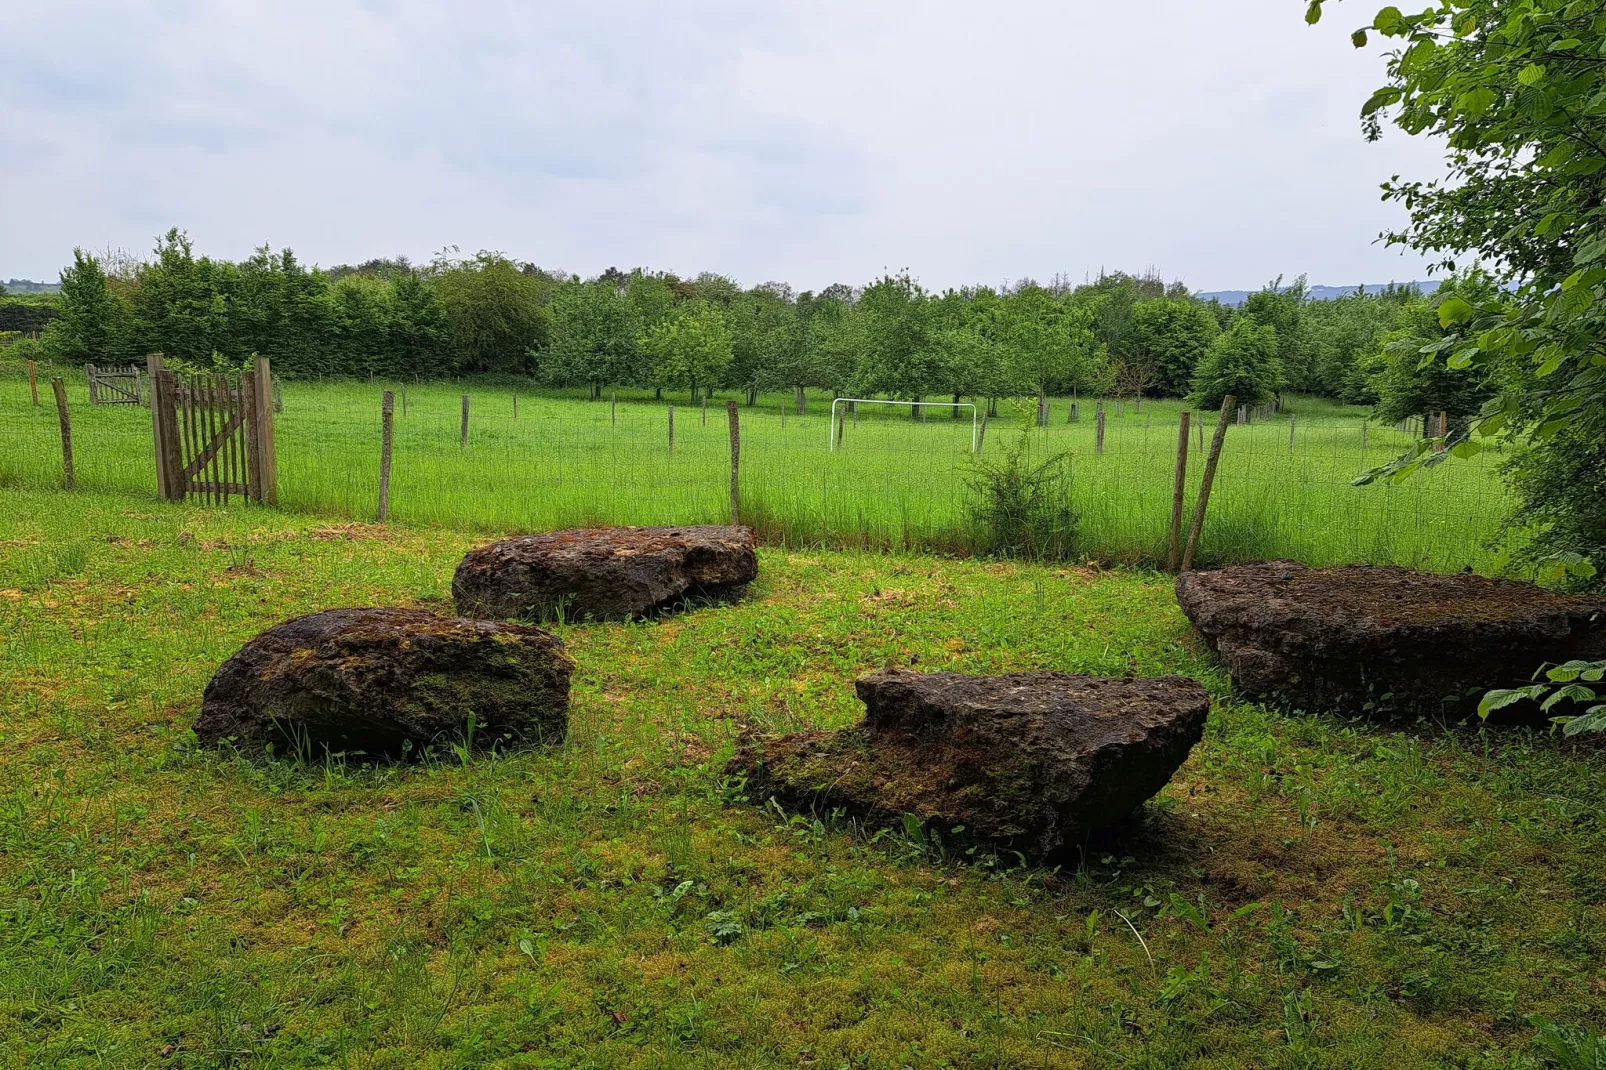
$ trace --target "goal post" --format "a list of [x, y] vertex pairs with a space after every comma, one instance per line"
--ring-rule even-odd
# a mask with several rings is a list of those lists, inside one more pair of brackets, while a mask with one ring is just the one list
[[972, 416], [972, 430], [971, 453], [979, 452], [979, 413], [975, 404], [963, 402], [959, 403], [877, 399], [837, 398], [832, 402], [831, 417], [828, 426], [828, 446], [831, 451], [835, 451], [839, 445], [837, 431], [839, 417], [838, 406], [845, 405], [873, 405], [924, 408], [943, 408], [955, 410], [970, 409]]

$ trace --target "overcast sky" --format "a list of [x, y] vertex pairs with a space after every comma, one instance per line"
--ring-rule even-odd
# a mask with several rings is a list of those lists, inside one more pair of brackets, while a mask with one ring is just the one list
[[1383, 77], [1380, 50], [1352, 50], [1347, 32], [1372, 9], [1340, 3], [1316, 29], [1303, 23], [1303, 0], [1000, 0], [996, 4], [890, 0], [499, 2], [56, 0], [4, 6], [0, 40], [0, 275], [53, 279], [74, 245], [146, 250], [169, 225], [187, 229], [201, 252], [237, 259], [264, 241], [325, 265], [402, 252], [419, 261], [449, 243], [591, 275], [609, 266], [722, 272], [748, 284], [779, 278], [808, 289], [906, 267], [930, 287], [1153, 267], [1198, 289], [1251, 288], [1282, 272], [1333, 285], [1426, 277], [1420, 261], [1374, 243], [1403, 214], [1379, 201], [1378, 184], [1394, 173], [1426, 176], [1442, 170], [1439, 147], [1394, 133], [1375, 145], [1363, 141], [1357, 109]]

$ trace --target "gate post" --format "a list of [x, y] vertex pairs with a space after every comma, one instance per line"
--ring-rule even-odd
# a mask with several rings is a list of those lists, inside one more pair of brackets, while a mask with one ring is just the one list
[[185, 490], [180, 484], [180, 465], [174, 462], [179, 455], [172, 375], [166, 372], [161, 354], [149, 354], [147, 362], [148, 377], [151, 389], [151, 406], [154, 452], [158, 499], [166, 501], [183, 500]]
[[261, 480], [261, 495], [259, 500], [270, 506], [278, 505], [277, 492], [274, 421], [274, 389], [269, 358], [257, 356], [251, 373], [254, 377], [255, 395], [256, 428], [250, 447], [258, 457], [257, 467]]

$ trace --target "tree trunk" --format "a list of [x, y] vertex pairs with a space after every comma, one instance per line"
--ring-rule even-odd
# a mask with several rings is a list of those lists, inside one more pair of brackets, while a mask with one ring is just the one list
[[1037, 401], [1037, 426], [1047, 426], [1047, 401], [1046, 392], [1040, 390]]
[[798, 384], [795, 388], [796, 411], [798, 415], [804, 415], [806, 412], [806, 396], [805, 387]]
[[961, 418], [961, 414], [958, 407], [961, 402], [962, 393], [956, 392], [952, 395], [954, 407], [951, 414], [952, 419], [957, 420]]
[[662, 400], [662, 387], [660, 386], [655, 388], [655, 400]]

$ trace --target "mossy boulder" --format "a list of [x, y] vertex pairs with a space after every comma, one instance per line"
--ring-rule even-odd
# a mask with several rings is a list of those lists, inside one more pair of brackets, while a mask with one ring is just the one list
[[1165, 786], [1201, 737], [1211, 701], [1202, 685], [1186, 677], [1107, 678], [1038, 671], [990, 677], [888, 670], [861, 677], [855, 687], [868, 713], [854, 728], [765, 738], [743, 737], [728, 770], [746, 777], [750, 799], [775, 798], [791, 808], [827, 812], [839, 808], [870, 824], [898, 826], [910, 815], [951, 843], [973, 843], [1046, 862], [1072, 853], [1089, 832], [1120, 821]]
[[654, 615], [696, 596], [731, 597], [757, 577], [758, 568], [752, 529], [730, 526], [686, 526], [678, 527], [628, 527], [563, 531], [509, 539], [473, 550], [464, 557], [454, 575], [453, 594], [458, 612], [469, 617], [511, 620], [624, 620]]
[[1360, 713], [1399, 711], [1414, 714], [1470, 714], [1485, 690], [1524, 684], [1544, 662], [1606, 658], [1606, 599], [1553, 592], [1529, 584], [1468, 574], [1436, 575], [1395, 567], [1359, 566], [1314, 569], [1287, 560], [1185, 573], [1176, 580], [1176, 595], [1184, 612], [1224, 660], [1238, 692], [1245, 697], [1307, 709]]
[[202, 711], [193, 729], [204, 744], [230, 742], [252, 751], [271, 744], [279, 754], [342, 752], [392, 758], [418, 754], [432, 745], [467, 742], [477, 747], [514, 742], [557, 742], [566, 735], [570, 678], [575, 666], [558, 638], [534, 627], [440, 616], [413, 609], [357, 608], [329, 610], [285, 622], [256, 636], [221, 666], [205, 689]]

